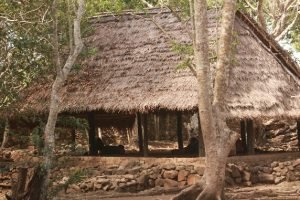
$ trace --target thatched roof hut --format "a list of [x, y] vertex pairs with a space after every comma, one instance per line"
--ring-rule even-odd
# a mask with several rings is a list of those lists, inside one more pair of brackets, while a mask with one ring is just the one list
[[[96, 50], [95, 54], [88, 57], [81, 62], [81, 70], [72, 74], [68, 79], [63, 91], [63, 101], [60, 112], [75, 113], [84, 113], [88, 111], [125, 112], [133, 113], [138, 112], [148, 112], [160, 110], [185, 111], [197, 109], [197, 80], [188, 69], [177, 70], [178, 65], [182, 60], [182, 56], [172, 50], [172, 40], [182, 44], [190, 44], [191, 42], [186, 26], [175, 16], [169, 12], [153, 10], [147, 14], [139, 13], [125, 13], [115, 16], [109, 15], [91, 18], [91, 26], [96, 31], [85, 39], [86, 46], [91, 49]], [[231, 118], [281, 117], [300, 118], [300, 69], [285, 51], [271, 38], [251, 19], [238, 11], [235, 22], [236, 52], [230, 74], [230, 78], [225, 100]], [[27, 90], [19, 107], [20, 112], [32, 111], [36, 113], [45, 113], [48, 109], [51, 83], [42, 85], [35, 84]], [[218, 30], [218, 14], [212, 10], [209, 14], [209, 35], [212, 45], [216, 45], [216, 34]]]

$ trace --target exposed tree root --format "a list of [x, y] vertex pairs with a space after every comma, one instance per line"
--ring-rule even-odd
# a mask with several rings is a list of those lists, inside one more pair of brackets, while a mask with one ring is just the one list
[[195, 200], [199, 195], [200, 194], [204, 187], [204, 181], [202, 181], [200, 182], [195, 184], [181, 191], [181, 192], [171, 199], [172, 200]]
[[222, 200], [222, 199], [221, 195], [216, 192], [215, 190], [211, 189], [211, 187], [206, 186], [204, 189], [195, 200]]

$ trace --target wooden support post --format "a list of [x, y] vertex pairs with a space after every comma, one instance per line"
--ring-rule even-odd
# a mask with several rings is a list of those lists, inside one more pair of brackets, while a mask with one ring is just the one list
[[200, 157], [204, 157], [205, 155], [205, 149], [203, 137], [203, 133], [202, 132], [200, 120], [199, 113], [197, 113], [198, 124], [199, 138], [198, 136], [199, 142], [199, 155]]
[[300, 120], [298, 121], [297, 122], [297, 132], [298, 144], [299, 152], [300, 150]]
[[178, 149], [181, 150], [183, 149], [183, 140], [182, 125], [182, 113], [180, 112], [175, 113], [177, 114], [177, 133], [178, 145]]
[[242, 150], [243, 153], [246, 153], [247, 148], [246, 133], [246, 124], [245, 120], [241, 120], [240, 122], [240, 126], [241, 142], [242, 144], [241, 145], [243, 149]]
[[72, 129], [71, 132], [72, 147], [72, 151], [75, 151], [76, 147], [76, 129]]
[[249, 119], [248, 119], [246, 124], [247, 134], [247, 152], [250, 156], [251, 155], [255, 154], [254, 148], [255, 142], [254, 127], [253, 120]]
[[159, 140], [160, 134], [160, 118], [159, 113], [155, 113], [154, 115], [154, 119], [155, 133], [155, 139], [156, 141]]
[[142, 123], [141, 114], [139, 113], [136, 114], [137, 121], [138, 131], [137, 129], [138, 133], [138, 139], [139, 147], [139, 151], [142, 155], [143, 151], [143, 145], [144, 147], [143, 140], [143, 136]]
[[96, 130], [95, 119], [94, 113], [90, 112], [91, 113], [88, 113], [89, 132], [88, 131], [89, 135], [89, 154], [92, 155], [97, 155], [96, 138], [95, 139], [96, 134]]
[[143, 124], [142, 122], [143, 130], [143, 154], [145, 157], [148, 156], [148, 129], [147, 116], [145, 113], [143, 116]]

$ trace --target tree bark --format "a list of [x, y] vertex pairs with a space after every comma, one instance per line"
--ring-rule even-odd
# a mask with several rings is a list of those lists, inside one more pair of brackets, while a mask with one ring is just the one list
[[39, 186], [44, 185], [45, 178], [43, 171], [42, 173], [42, 168], [38, 166], [38, 167], [35, 168], [33, 173], [29, 181], [26, 193], [23, 199], [24, 200], [41, 200], [42, 198], [42, 188]]
[[198, 128], [199, 136], [198, 135], [199, 143], [199, 155], [200, 157], [204, 157], [205, 155], [205, 147], [203, 137], [202, 128], [201, 130], [201, 125], [199, 117], [199, 113], [197, 117], [198, 124]]
[[264, 30], [267, 30], [267, 27], [263, 11], [263, 8], [264, 0], [258, 0], [257, 11], [257, 17], [259, 22], [261, 26]]
[[55, 144], [55, 137], [54, 132], [57, 119], [58, 115], [60, 111], [61, 97], [61, 89], [69, 73], [83, 47], [83, 43], [81, 37], [80, 23], [84, 12], [84, 0], [78, 0], [78, 7], [74, 21], [74, 39], [75, 45], [74, 49], [70, 54], [67, 59], [65, 65], [61, 68], [59, 55], [58, 32], [57, 8], [57, 4], [56, 0], [54, 0], [53, 5], [53, 14], [54, 18], [53, 22], [54, 28], [53, 26], [54, 33], [53, 42], [54, 50], [53, 48], [54, 56], [54, 63], [56, 67], [57, 71], [57, 75], [52, 87], [48, 120], [45, 128], [44, 139], [45, 143], [44, 158], [44, 164], [45, 180], [43, 181], [42, 190], [41, 200], [46, 200], [47, 198], [49, 182], [49, 171], [51, 167], [53, 161]]
[[3, 134], [3, 138], [2, 143], [0, 149], [1, 149], [5, 148], [8, 140], [9, 130], [9, 122], [6, 118], [5, 122], [5, 126]]
[[16, 184], [13, 186], [12, 191], [12, 199], [17, 200], [23, 200], [25, 195], [25, 188], [26, 184], [27, 176], [28, 169], [26, 168], [19, 168], [18, 171], [18, 176]]
[[298, 146], [300, 152], [300, 121], [297, 121], [297, 132]]
[[231, 62], [231, 41], [235, 12], [236, 0], [225, 0], [223, 8], [221, 33], [218, 46], [216, 72], [214, 93], [212, 93], [213, 90], [211, 82], [213, 78], [211, 77], [208, 50], [207, 11], [207, 4], [206, 0], [198, 0], [194, 2], [195, 37], [194, 48], [194, 60], [196, 68], [199, 92], [198, 107], [201, 126], [205, 147], [206, 161], [205, 175], [200, 184], [182, 192], [173, 199], [177, 200], [182, 199], [188, 200], [190, 199], [195, 200], [194, 196], [198, 192], [197, 200], [219, 200], [223, 199], [223, 191], [225, 175], [225, 170], [228, 154], [238, 138], [238, 133], [231, 133], [226, 123], [226, 109], [224, 105], [224, 96], [228, 78], [228, 72]]

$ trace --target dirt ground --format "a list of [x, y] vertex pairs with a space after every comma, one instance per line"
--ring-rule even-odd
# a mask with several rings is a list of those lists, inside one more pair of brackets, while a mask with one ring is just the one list
[[[238, 187], [226, 188], [226, 195], [228, 200], [300, 200], [300, 181], [296, 181], [294, 182], [283, 182], [277, 185], [257, 185], [250, 187]], [[73, 193], [60, 195], [54, 199], [56, 200], [100, 200], [161, 200], [169, 200], [177, 193], [169, 193], [165, 194], [164, 190], [156, 191], [150, 191], [136, 194], [124, 193], [112, 193], [94, 192], [90, 192], [83, 194], [77, 194]], [[6, 191], [0, 191], [0, 200], [7, 200], [4, 196]]]
[[[240, 187], [226, 188], [226, 195], [228, 200], [300, 200], [300, 180], [295, 182], [284, 182], [277, 185], [258, 185], [251, 187]], [[69, 199], [76, 200], [96, 200], [100, 199], [105, 200], [169, 200], [176, 194], [159, 194], [153, 195], [153, 190], [152, 192], [141, 194], [125, 194], [127, 193], [122, 194], [118, 193], [119, 194], [107, 194], [96, 192], [90, 192], [83, 195], [79, 195], [73, 194], [62, 195], [55, 200], [65, 200]]]

